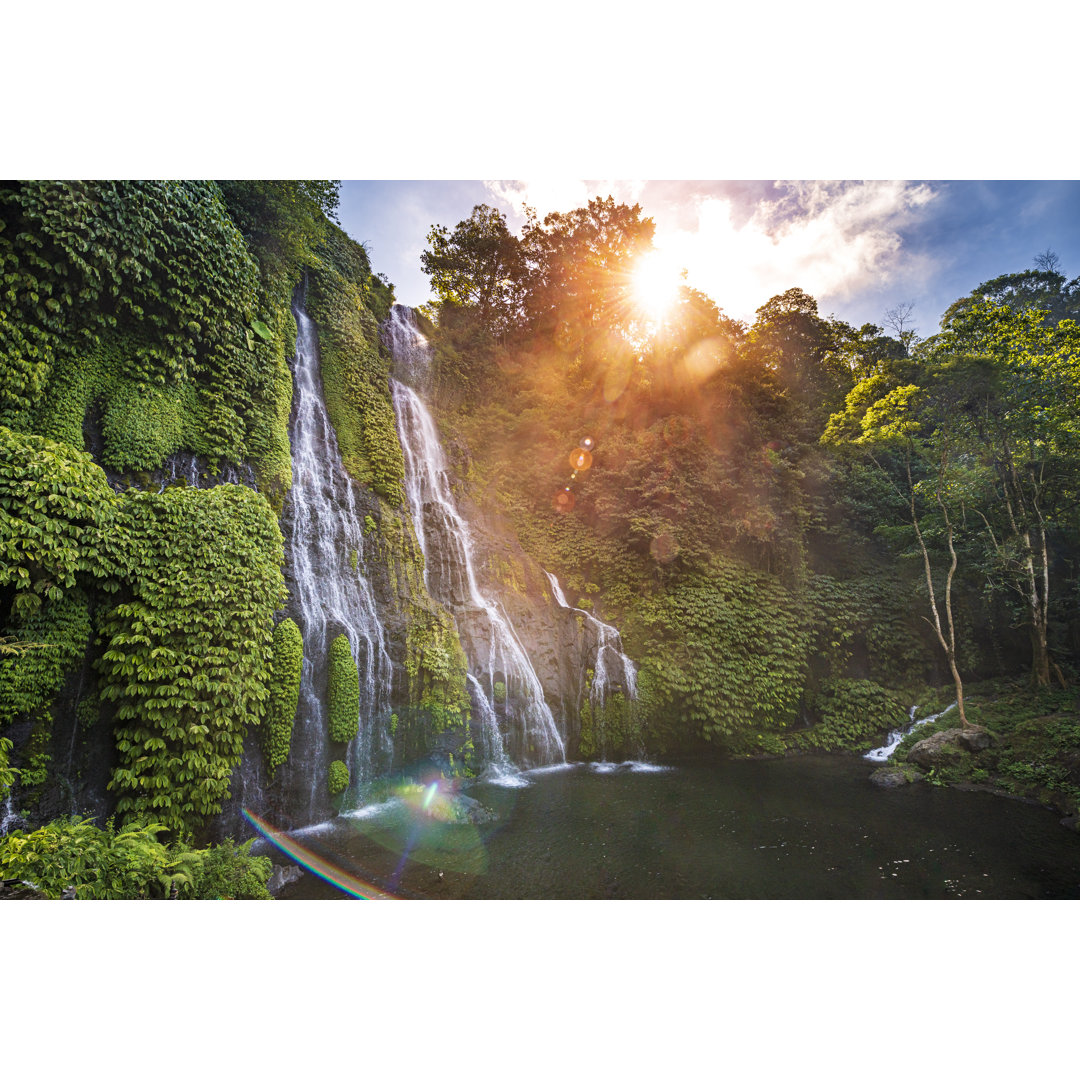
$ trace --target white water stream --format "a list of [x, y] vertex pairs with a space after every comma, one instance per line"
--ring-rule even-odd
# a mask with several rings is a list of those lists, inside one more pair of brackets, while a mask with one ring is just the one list
[[916, 705], [911, 706], [909, 713], [910, 724], [901, 729], [890, 732], [886, 742], [883, 746], [872, 750], [863, 755], [868, 760], [882, 762], [889, 760], [904, 736], [916, 728], [934, 721], [943, 716], [956, 706], [955, 701], [939, 713], [928, 716], [916, 722], [914, 718], [917, 709]]
[[294, 393], [290, 432], [293, 484], [286, 502], [283, 527], [286, 545], [290, 597], [303, 638], [304, 653], [299, 705], [289, 760], [282, 770], [291, 794], [290, 805], [299, 811], [304, 787], [309, 814], [316, 816], [325, 811], [327, 766], [333, 754], [328, 740], [326, 710], [327, 665], [331, 642], [342, 632], [347, 636], [360, 676], [359, 734], [350, 744], [348, 758], [352, 787], [368, 781], [390, 767], [393, 749], [389, 728], [389, 699], [392, 665], [370, 585], [364, 575], [365, 547], [363, 516], [355, 484], [346, 472], [323, 398], [316, 329], [298, 300], [292, 307], [298, 330], [294, 372]]
[[637, 694], [636, 669], [631, 659], [622, 652], [621, 637], [616, 629], [583, 609], [570, 606], [555, 575], [545, 571], [555, 599], [559, 606], [572, 611], [583, 618], [597, 635], [597, 650], [592, 665], [594, 675], [589, 691], [589, 699], [594, 708], [601, 707], [612, 690], [621, 688], [630, 700], [636, 700]]
[[474, 568], [472, 535], [452, 496], [445, 456], [434, 421], [418, 390], [427, 388], [432, 357], [428, 343], [415, 324], [410, 309], [395, 304], [385, 329], [399, 378], [389, 380], [404, 458], [406, 495], [424, 562], [424, 582], [431, 596], [453, 613], [470, 665], [469, 685], [482, 719], [484, 764], [497, 771], [506, 768], [510, 759], [524, 767], [565, 761], [565, 746], [539, 680], [511, 622], [499, 604], [481, 591]]

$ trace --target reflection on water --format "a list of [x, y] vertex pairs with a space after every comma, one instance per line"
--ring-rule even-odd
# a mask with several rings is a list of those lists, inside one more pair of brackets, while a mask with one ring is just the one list
[[[444, 898], [830, 899], [1080, 898], [1080, 836], [1069, 832], [1046, 810], [991, 796], [920, 785], [882, 791], [867, 782], [871, 766], [856, 759], [804, 758], [662, 769], [642, 762], [531, 770], [523, 788], [478, 783], [467, 792], [475, 802], [470, 820], [453, 820], [457, 810], [433, 815], [414, 801], [399, 800], [335, 821], [330, 829], [306, 835], [303, 843], [316, 855], [399, 895]], [[344, 898], [344, 894], [310, 873], [282, 893], [282, 899]]]

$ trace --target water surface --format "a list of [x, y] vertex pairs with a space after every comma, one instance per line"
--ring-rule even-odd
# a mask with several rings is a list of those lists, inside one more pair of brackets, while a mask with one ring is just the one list
[[[800, 758], [682, 767], [574, 765], [529, 771], [524, 787], [482, 783], [470, 787], [467, 794], [498, 815], [495, 821], [473, 825], [441, 823], [413, 799], [366, 807], [358, 816], [339, 818], [303, 838], [307, 847], [359, 878], [406, 896], [447, 898], [678, 899], [817, 899], [1080, 898], [1080, 837], [1061, 826], [1054, 812], [983, 793], [962, 792], [922, 783], [895, 790], [879, 790], [868, 781], [873, 765], [849, 758]], [[343, 898], [347, 895], [310, 873], [282, 894], [283, 899]]]

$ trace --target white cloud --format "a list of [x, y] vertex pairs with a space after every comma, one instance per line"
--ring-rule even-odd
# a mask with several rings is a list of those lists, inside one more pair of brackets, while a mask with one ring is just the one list
[[645, 181], [609, 180], [594, 181], [551, 178], [538, 180], [485, 181], [485, 186], [490, 193], [509, 207], [508, 222], [512, 227], [524, 220], [521, 211], [522, 202], [536, 210], [540, 219], [550, 212], [567, 212], [586, 205], [591, 198], [612, 196], [619, 202], [632, 204], [639, 201]]
[[796, 285], [816, 298], [824, 313], [830, 301], [842, 301], [869, 289], [879, 289], [898, 276], [907, 277], [920, 268], [904, 249], [901, 232], [935, 196], [931, 187], [898, 181], [778, 183], [779, 199], [761, 199], [740, 226], [733, 219], [734, 202], [721, 194], [699, 198], [695, 227], [667, 229], [658, 217], [656, 245], [678, 259], [687, 269], [690, 283], [715, 299], [729, 315], [752, 321], [754, 310], [772, 296]]
[[655, 246], [687, 269], [687, 282], [713, 298], [731, 316], [752, 321], [755, 310], [772, 296], [796, 285], [816, 298], [824, 314], [832, 304], [930, 271], [926, 258], [917, 258], [903, 248], [902, 229], [915, 223], [936, 194], [930, 186], [903, 181], [782, 181], [770, 186], [754, 183], [629, 181], [532, 180], [486, 182], [487, 191], [510, 208], [508, 219], [512, 227], [521, 223], [520, 206], [524, 201], [540, 213], [572, 210], [596, 196], [613, 195], [618, 201], [642, 203], [644, 214], [656, 220]]

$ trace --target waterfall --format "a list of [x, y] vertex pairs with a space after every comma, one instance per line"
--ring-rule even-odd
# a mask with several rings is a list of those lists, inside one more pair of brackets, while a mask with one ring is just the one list
[[884, 745], [866, 753], [862, 756], [871, 761], [884, 762], [890, 758], [905, 735], [918, 727], [935, 721], [957, 706], [955, 701], [939, 713], [928, 716], [916, 722], [914, 718], [917, 709], [917, 705], [912, 705], [909, 711], [909, 723], [906, 727], [890, 732]]
[[[398, 377], [389, 380], [405, 463], [406, 496], [424, 561], [424, 583], [432, 597], [452, 612], [469, 661], [469, 684], [481, 717], [482, 737], [490, 767], [498, 768], [508, 757], [522, 765], [535, 766], [565, 761], [565, 746], [535, 671], [506, 613], [480, 589], [474, 566], [472, 535], [455, 504], [442, 445], [430, 413], [418, 391], [427, 389], [431, 357], [429, 345], [414, 323], [410, 309], [395, 304], [385, 328]], [[495, 722], [501, 712], [503, 724]]]
[[15, 807], [13, 796], [8, 795], [0, 812], [0, 837], [7, 835], [9, 831], [19, 828], [27, 828], [27, 822], [20, 814]]
[[587, 625], [597, 634], [597, 648], [592, 667], [594, 674], [588, 698], [595, 709], [602, 706], [613, 688], [621, 688], [630, 700], [635, 700], [637, 696], [636, 669], [631, 659], [622, 652], [622, 642], [618, 631], [612, 626], [600, 620], [587, 611], [569, 605], [555, 575], [545, 571], [555, 599], [559, 606], [572, 611], [585, 619]]
[[331, 643], [340, 634], [346, 634], [360, 677], [359, 735], [349, 744], [350, 787], [355, 787], [390, 769], [393, 749], [389, 728], [389, 697], [393, 671], [372, 591], [364, 573], [366, 543], [357, 486], [346, 472], [323, 398], [316, 330], [297, 295], [292, 308], [297, 325], [293, 405], [289, 431], [292, 454], [293, 484], [284, 505], [283, 524], [290, 606], [301, 631], [304, 651], [299, 702], [289, 758], [279, 771], [290, 813], [305, 817], [304, 825], [329, 816], [327, 773], [330, 760], [340, 754], [329, 743], [326, 713], [327, 666]]

